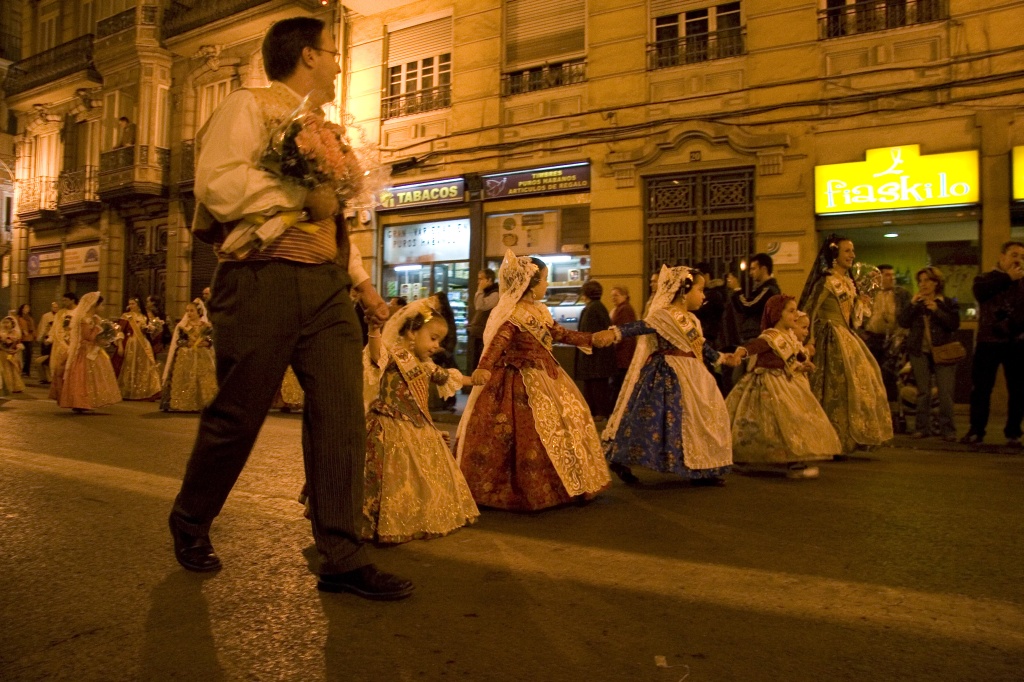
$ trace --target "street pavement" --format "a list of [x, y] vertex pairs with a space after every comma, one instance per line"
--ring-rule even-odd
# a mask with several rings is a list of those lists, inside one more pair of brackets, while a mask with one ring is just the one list
[[593, 503], [527, 515], [485, 510], [478, 524], [445, 538], [371, 551], [379, 566], [416, 580], [417, 592], [404, 602], [378, 603], [316, 591], [311, 533], [295, 499], [302, 482], [299, 415], [272, 414], [211, 536], [225, 568], [213, 576], [190, 574], [174, 562], [166, 520], [196, 430], [196, 415], [163, 415], [152, 403], [123, 403], [86, 416], [59, 409], [35, 386], [0, 407], [0, 680], [129, 680], [580, 681], [1016, 680], [1024, 680], [1024, 538], [1021, 509], [1024, 456], [993, 448], [982, 452], [909, 439], [844, 462], [825, 463], [818, 481], [732, 474], [724, 488], [694, 488], [667, 476], [641, 471], [642, 487], [618, 483]]

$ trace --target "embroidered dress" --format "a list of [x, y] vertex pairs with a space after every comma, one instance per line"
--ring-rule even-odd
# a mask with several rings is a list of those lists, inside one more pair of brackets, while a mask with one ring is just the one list
[[635, 465], [692, 479], [719, 477], [728, 472], [732, 463], [732, 441], [727, 409], [713, 376], [704, 365], [704, 359], [713, 364], [720, 354], [705, 344], [699, 320], [692, 313], [672, 307], [658, 307], [656, 298], [646, 319], [617, 327], [623, 338], [642, 337], [621, 394], [609, 423], [602, 435], [605, 453], [609, 461], [628, 466]]
[[841, 452], [841, 444], [827, 416], [811, 392], [805, 373], [794, 370], [806, 357], [802, 347], [790, 333], [771, 328], [744, 346], [750, 356], [748, 364], [752, 369], [745, 374], [729, 394], [726, 403], [732, 425], [733, 457], [737, 463], [789, 463], [828, 459]]
[[893, 438], [891, 414], [879, 366], [864, 342], [854, 333], [857, 293], [852, 278], [828, 272], [809, 292], [804, 309], [810, 318], [811, 332], [807, 344], [817, 348], [814, 360], [816, 368], [809, 378], [812, 392], [827, 414], [839, 437], [844, 453], [852, 452], [859, 445], [873, 446], [883, 444]]
[[[77, 314], [72, 322], [72, 339], [58, 403], [61, 408], [84, 409], [95, 409], [120, 402], [122, 398], [108, 354], [95, 342], [101, 331], [100, 319], [96, 316], [81, 317]], [[95, 294], [87, 294], [81, 299], [86, 311], [95, 305], [95, 299], [88, 299]]]
[[161, 375], [150, 343], [144, 331], [148, 320], [144, 314], [128, 312], [119, 320], [118, 325], [124, 337], [123, 354], [111, 360], [115, 371], [123, 400], [147, 400], [155, 397], [161, 391]]
[[187, 316], [176, 326], [172, 339], [163, 377], [163, 389], [160, 409], [164, 411], [197, 412], [203, 409], [212, 402], [218, 390], [214, 352], [212, 346], [212, 329], [208, 322], [200, 320], [190, 320]]
[[21, 364], [21, 357], [22, 349], [20, 328], [15, 317], [9, 315], [0, 320], [0, 395], [23, 392], [25, 387], [22, 377]]
[[473, 388], [461, 423], [458, 445], [461, 468], [478, 504], [505, 509], [526, 511], [543, 509], [568, 502], [574, 497], [596, 494], [610, 485], [610, 475], [590, 411], [577, 387], [552, 356], [553, 342], [589, 347], [591, 334], [568, 331], [554, 322], [546, 305], [520, 301], [505, 321], [488, 340], [478, 368], [492, 371], [488, 383]]
[[[367, 435], [362, 535], [365, 539], [383, 543], [396, 543], [442, 536], [477, 520], [479, 513], [469, 488], [440, 431], [434, 426], [428, 410], [428, 385], [435, 384], [441, 397], [454, 396], [462, 386], [462, 376], [457, 369], [444, 370], [429, 362], [421, 363], [405, 348], [392, 349], [380, 378], [378, 397], [371, 403], [367, 417]], [[370, 367], [369, 352], [364, 350], [364, 368], [376, 377], [380, 369]]]

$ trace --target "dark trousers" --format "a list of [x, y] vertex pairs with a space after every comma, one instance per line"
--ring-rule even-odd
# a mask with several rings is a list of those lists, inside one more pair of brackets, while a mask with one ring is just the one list
[[1022, 436], [1021, 423], [1024, 418], [1024, 359], [1024, 343], [978, 342], [974, 351], [972, 366], [972, 387], [970, 399], [970, 432], [984, 436], [989, 418], [991, 395], [999, 366], [1003, 366], [1008, 394], [1007, 420], [1004, 429], [1005, 438], [1018, 438]]
[[22, 367], [22, 373], [24, 377], [29, 377], [31, 373], [31, 363], [33, 352], [33, 342], [29, 341], [22, 341], [23, 346]]
[[895, 402], [898, 396], [897, 385], [897, 377], [891, 368], [891, 364], [888, 360], [888, 351], [886, 347], [887, 335], [882, 333], [866, 332], [863, 337], [869, 350], [881, 369], [883, 384], [889, 402]]
[[344, 270], [335, 265], [308, 265], [279, 261], [220, 264], [215, 275], [209, 309], [213, 326], [219, 391], [213, 402], [202, 412], [197, 437], [172, 514], [172, 521], [186, 533], [207, 534], [244, 466], [289, 363], [305, 392], [302, 433], [302, 444], [314, 539], [321, 559], [321, 573], [345, 572], [369, 563], [358, 537], [362, 504], [365, 449], [360, 330], [348, 292], [350, 281]]
[[483, 338], [470, 335], [468, 337], [467, 372], [471, 375], [478, 365], [483, 351], [484, 343]]

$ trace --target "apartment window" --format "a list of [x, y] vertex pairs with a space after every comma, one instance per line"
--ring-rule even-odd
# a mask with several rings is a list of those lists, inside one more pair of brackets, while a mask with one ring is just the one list
[[169, 142], [170, 112], [169, 88], [165, 86], [158, 86], [156, 100], [155, 123], [155, 134], [154, 138], [156, 146], [162, 148], [169, 148]]
[[94, 13], [95, 3], [91, 0], [81, 0], [79, 6], [79, 22], [78, 35], [86, 35], [95, 33], [95, 11]]
[[[118, 90], [104, 93], [103, 106], [103, 128], [104, 132], [103, 147], [107, 149], [115, 149], [121, 142], [121, 132], [118, 121], [121, 116], [125, 116], [133, 123], [138, 123], [135, 117], [134, 102], [127, 94]], [[138, 136], [138, 129], [135, 134]]]
[[386, 91], [382, 102], [381, 119], [386, 119], [444, 108], [451, 106], [452, 44], [452, 19], [450, 15], [423, 21], [412, 25], [389, 26], [387, 63], [388, 63]]
[[648, 47], [649, 68], [657, 69], [741, 55], [745, 52], [744, 32], [740, 2], [733, 2], [686, 10], [679, 6], [685, 4], [680, 0], [654, 0], [651, 7], [654, 18], [654, 43]]
[[41, 52], [56, 47], [58, 43], [58, 24], [60, 12], [60, 7], [58, 2], [51, 2], [40, 7], [39, 12], [39, 22], [37, 28], [37, 52]]
[[200, 86], [198, 95], [199, 99], [198, 105], [198, 118], [196, 122], [196, 128], [199, 129], [205, 124], [216, 109], [224, 100], [232, 90], [232, 79], [226, 79], [224, 80]]
[[582, 82], [585, 80], [586, 16], [584, 0], [563, 0], [557, 3], [546, 0], [505, 0], [505, 47], [504, 54], [505, 68], [502, 78], [502, 93], [508, 95]]
[[825, 0], [823, 9], [819, 9], [819, 38], [824, 39], [859, 34], [949, 19], [948, 0]]

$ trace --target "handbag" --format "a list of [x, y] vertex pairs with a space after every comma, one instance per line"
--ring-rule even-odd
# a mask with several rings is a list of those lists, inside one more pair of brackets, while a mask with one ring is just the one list
[[931, 349], [933, 361], [938, 365], [951, 365], [956, 364], [966, 358], [967, 354], [966, 348], [960, 341], [955, 341], [950, 343], [934, 346]]

